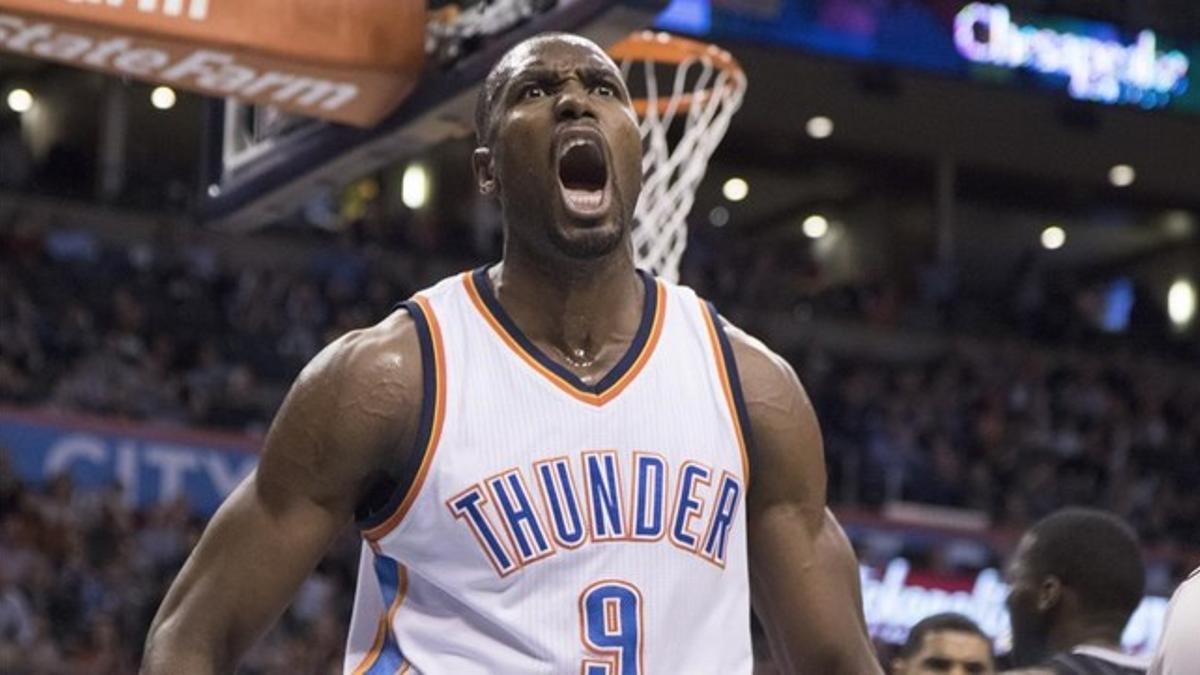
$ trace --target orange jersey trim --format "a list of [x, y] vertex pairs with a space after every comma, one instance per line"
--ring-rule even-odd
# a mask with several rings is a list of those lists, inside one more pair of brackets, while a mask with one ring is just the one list
[[374, 527], [363, 531], [362, 536], [370, 542], [376, 541], [392, 531], [403, 519], [413, 504], [423, 485], [437, 450], [444, 422], [446, 405], [445, 400], [446, 379], [443, 341], [439, 323], [427, 299], [417, 295], [414, 299], [422, 309], [429, 327], [432, 347], [433, 363], [435, 370], [435, 389], [433, 423], [425, 446], [421, 464], [413, 481], [400, 505], [385, 521]]
[[716, 325], [705, 303], [701, 299], [700, 304], [700, 310], [704, 319], [724, 396], [739, 447], [742, 464], [743, 482], [749, 487], [749, 464], [748, 447], [735, 401], [733, 387], [725, 361], [725, 357], [721, 347], [717, 332], [721, 328]]
[[[401, 564], [397, 562], [399, 585], [396, 597], [391, 605], [380, 618], [374, 642], [372, 648], [354, 670], [352, 675], [362, 675], [370, 670], [380, 655], [386, 640], [387, 631], [391, 629], [394, 618], [406, 595], [408, 582], [407, 569]], [[406, 660], [400, 672], [407, 670], [409, 665]]]

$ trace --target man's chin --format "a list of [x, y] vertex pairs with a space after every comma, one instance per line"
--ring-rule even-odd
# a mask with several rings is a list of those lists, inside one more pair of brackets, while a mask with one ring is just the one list
[[552, 240], [555, 247], [567, 257], [577, 260], [592, 260], [609, 255], [621, 245], [625, 227], [610, 220], [596, 223], [573, 224], [563, 228], [556, 228], [552, 234]]

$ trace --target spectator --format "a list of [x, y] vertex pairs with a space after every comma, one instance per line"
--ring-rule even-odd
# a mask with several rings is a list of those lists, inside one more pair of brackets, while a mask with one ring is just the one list
[[991, 675], [996, 672], [995, 659], [991, 640], [970, 618], [959, 614], [945, 613], [928, 617], [920, 621], [910, 630], [908, 638], [891, 665], [891, 675]]

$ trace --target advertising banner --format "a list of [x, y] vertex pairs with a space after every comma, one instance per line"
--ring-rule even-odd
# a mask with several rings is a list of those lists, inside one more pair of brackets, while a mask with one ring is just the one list
[[1200, 58], [1200, 44], [1137, 26], [1123, 26], [1077, 17], [1024, 11], [1001, 2], [976, 2], [964, 0], [917, 0], [910, 2], [879, 2], [875, 0], [782, 0], [768, 4], [770, 11], [749, 11], [732, 0], [675, 0], [659, 18], [658, 27], [719, 40], [742, 40], [794, 48], [811, 53], [922, 70], [989, 85], [997, 84], [1059, 92], [1074, 99], [1104, 104], [1200, 113], [1200, 89], [1189, 86], [1194, 63]]
[[[912, 626], [925, 617], [942, 612], [958, 612], [976, 621], [984, 632], [996, 639], [997, 652], [1009, 652], [1011, 639], [1008, 614], [1005, 604], [1008, 588], [997, 570], [987, 568], [972, 578], [946, 576], [913, 570], [904, 558], [894, 558], [882, 570], [860, 567], [866, 617], [872, 637], [895, 645], [903, 642]], [[1126, 627], [1122, 640], [1124, 648], [1131, 654], [1152, 654], [1162, 630], [1168, 598], [1149, 596], [1144, 599]]]
[[144, 506], [184, 496], [197, 513], [209, 516], [257, 463], [257, 442], [244, 436], [161, 429], [152, 426], [74, 415], [21, 411], [0, 407], [0, 449], [7, 453], [16, 473], [22, 480], [37, 485], [62, 472], [69, 473], [77, 486], [92, 487], [120, 483], [131, 506]]

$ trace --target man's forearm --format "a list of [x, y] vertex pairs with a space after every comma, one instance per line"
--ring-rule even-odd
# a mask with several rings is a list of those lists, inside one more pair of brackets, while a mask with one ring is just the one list
[[156, 619], [147, 636], [140, 671], [141, 675], [211, 675], [232, 672], [237, 664], [229, 660], [229, 650], [222, 640], [206, 638], [201, 631], [188, 631], [169, 617], [161, 621]]

